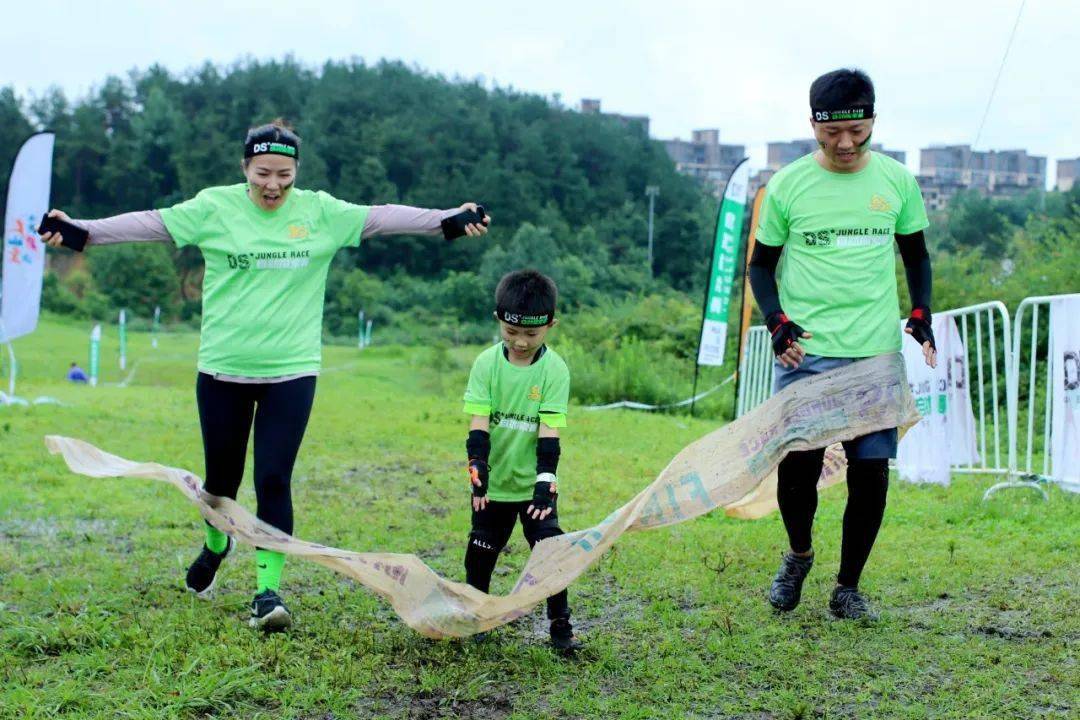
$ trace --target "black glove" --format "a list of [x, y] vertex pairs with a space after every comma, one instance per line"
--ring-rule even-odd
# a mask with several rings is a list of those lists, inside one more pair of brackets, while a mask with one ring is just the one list
[[[469, 460], [468, 469], [473, 496], [478, 497], [483, 497], [487, 495], [488, 487], [490, 466], [483, 460], [473, 458]], [[479, 480], [479, 485], [472, 481], [475, 480]]]
[[457, 238], [466, 235], [466, 226], [470, 224], [487, 226], [485, 209], [481, 206], [477, 206], [477, 211], [467, 210], [460, 212], [441, 221], [441, 227], [445, 239], [449, 241]]
[[[481, 430], [470, 430], [466, 445], [468, 461], [467, 465], [473, 497], [484, 497], [487, 493], [490, 467], [488, 461], [490, 454], [490, 436], [488, 432]], [[473, 480], [478, 480], [480, 484], [476, 484]]]
[[772, 347], [775, 355], [780, 356], [795, 343], [799, 341], [805, 330], [787, 317], [783, 312], [773, 312], [767, 319], [766, 324], [772, 339]]
[[531, 505], [531, 509], [542, 511], [554, 508], [556, 497], [557, 499], [557, 485], [555, 476], [549, 473], [540, 474], [534, 486], [534, 493]]
[[932, 321], [931, 312], [928, 307], [914, 307], [905, 327], [911, 330], [911, 334], [915, 341], [922, 347], [925, 342], [929, 341], [931, 349], [936, 350], [936, 344], [932, 329]]

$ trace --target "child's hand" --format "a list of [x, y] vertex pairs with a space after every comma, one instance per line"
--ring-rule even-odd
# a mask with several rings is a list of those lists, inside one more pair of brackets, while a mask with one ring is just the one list
[[468, 466], [468, 470], [473, 497], [472, 498], [473, 511], [479, 511], [484, 509], [488, 502], [487, 494], [489, 475], [489, 468], [488, 464], [480, 460], [474, 459], [470, 459]]
[[554, 505], [557, 497], [557, 485], [554, 474], [546, 473], [539, 476], [534, 488], [534, 498], [525, 513], [534, 520], [542, 520], [549, 516], [555, 509]]

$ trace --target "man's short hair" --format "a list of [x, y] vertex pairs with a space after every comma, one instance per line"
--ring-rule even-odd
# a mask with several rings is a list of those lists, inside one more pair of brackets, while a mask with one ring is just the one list
[[510, 272], [503, 276], [497, 286], [495, 293], [496, 308], [528, 316], [554, 315], [557, 301], [557, 287], [552, 279], [534, 269], [525, 269]]
[[843, 108], [861, 105], [872, 105], [875, 101], [875, 93], [872, 81], [866, 73], [858, 69], [838, 69], [818, 77], [811, 85], [809, 93], [810, 108]]

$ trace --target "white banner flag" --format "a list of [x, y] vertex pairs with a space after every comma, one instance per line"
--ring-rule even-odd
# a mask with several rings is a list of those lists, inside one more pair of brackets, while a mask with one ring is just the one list
[[43, 214], [48, 211], [51, 183], [53, 149], [55, 136], [51, 133], [38, 133], [25, 142], [16, 157], [9, 180], [5, 215], [2, 272], [2, 290], [0, 294], [0, 340], [9, 341], [32, 332], [36, 327], [38, 319], [45, 257], [45, 249], [36, 232]]
[[1052, 398], [1051, 463], [1051, 474], [1063, 487], [1074, 492], [1080, 492], [1080, 298], [1066, 298], [1053, 301], [1051, 305], [1050, 344]]
[[913, 482], [924, 482], [949, 485], [951, 465], [976, 464], [979, 460], [976, 445], [975, 423], [970, 400], [970, 374], [967, 364], [967, 354], [954, 319], [947, 316], [939, 316], [932, 321], [938, 352], [938, 366], [933, 369], [926, 365], [921, 349], [907, 334], [903, 335], [903, 354], [909, 383], [916, 400], [916, 405], [923, 419], [904, 436], [898, 447], [897, 468], [901, 478]]

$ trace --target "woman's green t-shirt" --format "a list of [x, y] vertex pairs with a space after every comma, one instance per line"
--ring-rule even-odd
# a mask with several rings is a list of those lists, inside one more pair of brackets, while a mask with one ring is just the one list
[[160, 211], [164, 224], [179, 247], [198, 246], [205, 261], [201, 334], [198, 367], [203, 372], [252, 377], [271, 377], [317, 371], [321, 364], [322, 321], [326, 280], [330, 262], [339, 248], [359, 245], [369, 208], [339, 200], [326, 193], [292, 189], [281, 208], [266, 212], [248, 198], [246, 184], [207, 188], [191, 199]]

